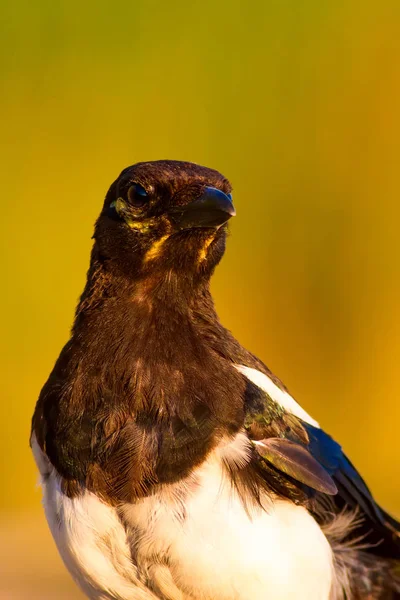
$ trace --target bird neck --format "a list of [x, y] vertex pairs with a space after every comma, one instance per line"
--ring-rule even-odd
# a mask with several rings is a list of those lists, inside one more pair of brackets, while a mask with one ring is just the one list
[[[84, 481], [89, 489], [103, 486], [103, 494], [114, 502], [145, 494], [155, 482], [170, 483], [189, 474], [224, 437], [234, 435], [243, 425], [243, 401], [246, 385], [242, 374], [234, 367], [234, 363], [255, 366], [255, 361], [219, 322], [211, 297], [208, 281], [193, 281], [168, 273], [128, 279], [114, 273], [99, 261], [92, 261], [86, 286], [79, 303], [71, 338], [62, 351], [40, 395], [33, 424], [39, 442], [60, 474], [69, 481]], [[94, 466], [105, 471], [104, 477], [91, 479]]]
[[[94, 260], [89, 271], [87, 283], [78, 306], [72, 335], [94, 349], [99, 360], [113, 348], [116, 353], [125, 352], [144, 357], [150, 353], [156, 353], [160, 359], [166, 354], [170, 356], [177, 353], [179, 344], [189, 344], [187, 337], [199, 339], [199, 333], [204, 330], [215, 330], [221, 328], [214, 306], [209, 287], [209, 279], [197, 279], [188, 274], [176, 273], [172, 271], [157, 271], [134, 278], [115, 273], [107, 269], [107, 265]], [[107, 344], [102, 345], [101, 339], [107, 340]]]

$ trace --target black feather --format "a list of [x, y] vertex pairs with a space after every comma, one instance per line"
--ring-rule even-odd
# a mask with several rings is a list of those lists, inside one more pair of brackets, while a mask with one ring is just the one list
[[340, 445], [321, 429], [316, 428], [309, 424], [303, 424], [308, 433], [310, 442], [308, 447], [311, 453], [332, 477], [338, 489], [338, 493], [333, 500], [339, 510], [342, 510], [345, 506], [359, 510], [362, 518], [360, 525], [351, 532], [354, 537], [363, 537], [363, 543], [370, 545], [370, 549], [375, 555], [400, 559], [400, 524], [381, 509], [375, 501], [365, 482], [344, 453]]

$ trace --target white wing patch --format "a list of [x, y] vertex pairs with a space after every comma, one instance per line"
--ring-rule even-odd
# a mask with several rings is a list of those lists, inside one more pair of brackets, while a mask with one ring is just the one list
[[267, 376], [263, 373], [253, 368], [247, 367], [243, 365], [235, 365], [238, 370], [248, 379], [258, 387], [267, 393], [274, 401], [278, 403], [287, 411], [293, 414], [301, 419], [305, 422], [314, 426], [320, 428], [319, 423], [315, 420], [286, 392], [282, 390]]

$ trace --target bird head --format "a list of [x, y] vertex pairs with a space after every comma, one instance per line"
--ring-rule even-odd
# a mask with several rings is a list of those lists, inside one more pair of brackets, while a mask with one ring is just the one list
[[107, 193], [103, 208], [95, 228], [95, 246], [99, 255], [117, 269], [132, 276], [141, 276], [159, 271], [189, 274], [200, 277], [209, 276], [223, 255], [227, 230], [227, 221], [236, 214], [232, 203], [230, 182], [217, 171], [188, 162], [162, 160], [158, 161], [138, 163], [123, 170]]

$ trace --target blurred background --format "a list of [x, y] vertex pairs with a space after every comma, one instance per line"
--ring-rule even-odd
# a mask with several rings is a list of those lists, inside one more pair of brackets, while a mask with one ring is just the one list
[[188, 2], [181, 0], [90, 1], [64, 0], [2, 0], [0, 11], [1, 70], [0, 75], [2, 229], [0, 237], [3, 290], [0, 300], [3, 325], [1, 365], [0, 506], [0, 599], [82, 599], [60, 562], [43, 517], [36, 470], [29, 449], [30, 420], [38, 393], [69, 334], [75, 305], [85, 280], [93, 226], [108, 186], [124, 167], [141, 160], [172, 158], [198, 162], [222, 171], [233, 183], [237, 217], [232, 224], [227, 254], [213, 281], [214, 294], [221, 319], [247, 347], [257, 354], [281, 377], [295, 396], [342, 444], [384, 506], [400, 518], [399, 454], [400, 264], [399, 222], [400, 218], [400, 5], [398, 1], [316, 0], [208, 0]]

